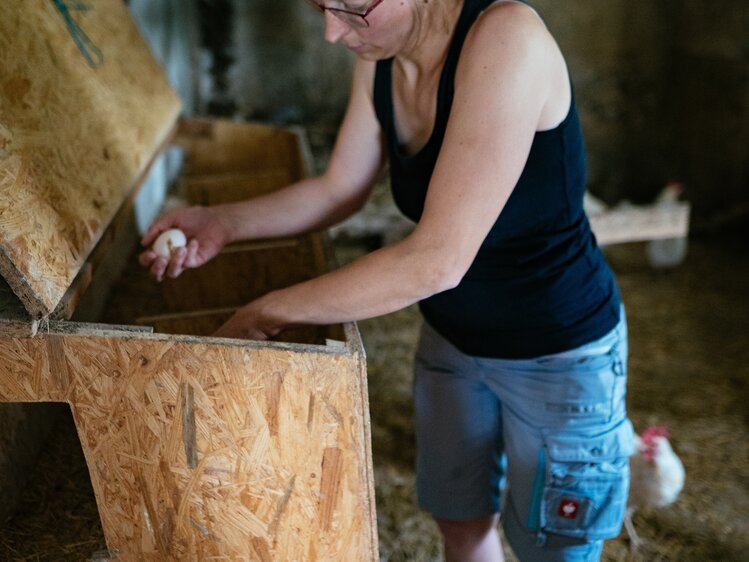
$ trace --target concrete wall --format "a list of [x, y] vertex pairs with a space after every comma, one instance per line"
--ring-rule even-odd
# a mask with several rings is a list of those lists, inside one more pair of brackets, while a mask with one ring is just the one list
[[[660, 78], [665, 64], [666, 34], [658, 31], [662, 26], [659, 11], [652, 3], [636, 3], [637, 14], [628, 0], [568, 0], [562, 4], [548, 0], [538, 0], [533, 2], [547, 22], [567, 59], [589, 150], [589, 184], [599, 196], [613, 200], [625, 195], [630, 197], [645, 184], [659, 184], [666, 178], [660, 177], [664, 150], [666, 143], [662, 110], [664, 83]], [[638, 178], [629, 172], [633, 158], [645, 164], [637, 167]]]
[[687, 187], [686, 196], [694, 202], [697, 219], [749, 202], [749, 6], [744, 0], [659, 0], [655, 2], [633, 2], [629, 0], [534, 0], [568, 59], [588, 141], [591, 189], [611, 201], [624, 197], [642, 201], [652, 197], [669, 177], [683, 180]]
[[672, 47], [673, 56], [672, 79], [667, 95], [674, 100], [671, 109], [674, 145], [674, 158], [687, 181], [694, 187], [693, 199], [705, 212], [728, 211], [740, 203], [749, 204], [749, 4], [745, 1], [721, 1], [693, 0], [678, 2], [674, 1], [668, 3], [678, 7]]
[[[267, 119], [284, 123], [336, 124], [340, 119], [347, 101], [353, 57], [347, 50], [339, 45], [328, 45], [323, 38], [323, 19], [318, 12], [299, 0], [200, 0], [200, 16], [205, 20], [216, 18], [226, 24], [217, 32], [204, 24], [203, 59], [209, 73], [214, 72], [213, 80], [201, 80], [202, 110], [210, 109], [212, 99], [223, 101], [224, 108], [233, 105], [236, 114], [246, 118]], [[217, 52], [220, 59], [232, 59], [225, 69], [215, 69]], [[217, 78], [226, 82], [216, 89], [216, 72], [226, 74]], [[213, 103], [220, 108], [222, 103]]]

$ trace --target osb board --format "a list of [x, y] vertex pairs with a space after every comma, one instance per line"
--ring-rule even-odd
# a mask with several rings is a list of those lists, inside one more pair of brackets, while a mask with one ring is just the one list
[[78, 2], [57, 0], [40, 2], [0, 2], [0, 134], [0, 271], [34, 317], [46, 316], [56, 306], [125, 197], [131, 191], [172, 128], [181, 106], [136, 28], [122, 0], [99, 0], [87, 3], [85, 11]]
[[[168, 334], [177, 334], [203, 336], [209, 336], [221, 327], [235, 312], [237, 308], [224, 308], [213, 310], [204, 310], [175, 314], [169, 314], [147, 317], [136, 318], [136, 324], [153, 327], [154, 332]], [[309, 325], [284, 330], [270, 340], [291, 343], [318, 345], [326, 345], [326, 340], [335, 333], [326, 326]]]
[[253, 560], [348, 561], [377, 560], [376, 530], [364, 367], [361, 355], [309, 350], [280, 344], [236, 345], [187, 338], [125, 334], [105, 336], [56, 334], [52, 331], [31, 339], [0, 338], [0, 401], [67, 401], [71, 406], [91, 477], [108, 546], [120, 561]]

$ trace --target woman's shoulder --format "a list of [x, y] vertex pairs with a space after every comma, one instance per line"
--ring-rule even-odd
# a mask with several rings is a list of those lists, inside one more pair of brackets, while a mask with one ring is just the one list
[[491, 5], [482, 12], [473, 24], [467, 35], [460, 54], [458, 76], [460, 75], [460, 66], [464, 69], [490, 69], [501, 74], [505, 72], [516, 73], [519, 68], [534, 69], [544, 73], [552, 72], [557, 50], [555, 42], [543, 22], [533, 10], [524, 4], [513, 2], [499, 2]]
[[506, 86], [521, 83], [537, 92], [542, 92], [544, 100], [538, 129], [546, 129], [560, 122], [568, 112], [570, 98], [568, 73], [564, 58], [556, 42], [539, 16], [531, 7], [519, 2], [495, 2], [485, 9], [471, 27], [460, 54], [455, 84], [457, 89], [463, 82], [488, 88], [487, 95], [494, 95]]
[[465, 48], [471, 50], [477, 42], [483, 48], [510, 49], [529, 45], [543, 46], [554, 41], [543, 21], [534, 9], [524, 3], [515, 1], [498, 1], [489, 5], [477, 18], [467, 36]]

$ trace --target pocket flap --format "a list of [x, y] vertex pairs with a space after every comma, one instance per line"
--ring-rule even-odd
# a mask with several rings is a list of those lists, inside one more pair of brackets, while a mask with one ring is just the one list
[[586, 435], [581, 433], [547, 435], [544, 439], [549, 457], [554, 461], [565, 462], [593, 462], [631, 456], [635, 451], [634, 436], [634, 430], [630, 421], [626, 419], [612, 429], [602, 433]]

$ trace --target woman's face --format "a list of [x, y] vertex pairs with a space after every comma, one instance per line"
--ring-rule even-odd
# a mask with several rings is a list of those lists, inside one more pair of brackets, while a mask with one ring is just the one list
[[[331, 43], [341, 43], [365, 60], [379, 60], [392, 57], [400, 52], [407, 46], [414, 23], [414, 14], [411, 0], [384, 0], [366, 17], [369, 27], [357, 27], [346, 23], [327, 10], [324, 12], [325, 22], [325, 40]], [[363, 12], [371, 2], [364, 2], [360, 11]]]

